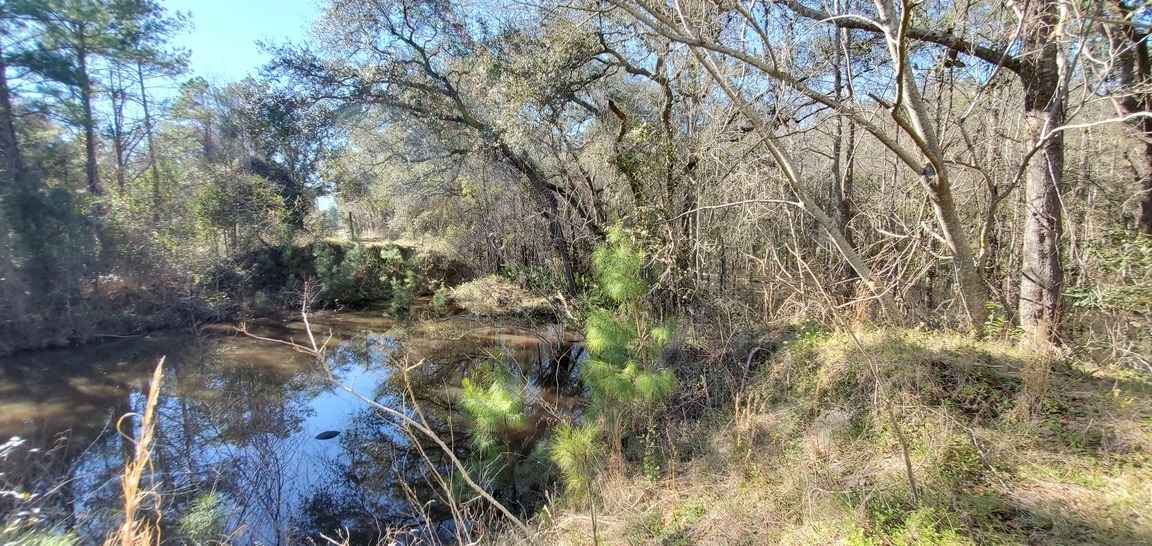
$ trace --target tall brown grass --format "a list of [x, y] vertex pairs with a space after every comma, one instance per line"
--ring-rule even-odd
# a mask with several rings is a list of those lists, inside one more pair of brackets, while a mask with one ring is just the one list
[[[138, 437], [133, 439], [130, 432], [125, 432], [122, 427], [131, 414], [123, 415], [117, 423], [118, 432], [136, 445], [131, 460], [127, 462], [121, 481], [124, 509], [124, 522], [105, 538], [105, 546], [146, 546], [159, 545], [161, 538], [159, 523], [161, 518], [160, 507], [160, 496], [156, 488], [155, 480], [150, 479], [147, 484], [140, 483], [145, 473], [153, 474], [152, 451], [156, 426], [156, 409], [159, 399], [164, 359], [162, 357], [153, 374]], [[144, 512], [150, 509], [153, 513], [146, 516]]]

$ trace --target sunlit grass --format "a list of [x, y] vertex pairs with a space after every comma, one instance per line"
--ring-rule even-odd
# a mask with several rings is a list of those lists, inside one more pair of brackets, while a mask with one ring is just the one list
[[[141, 419], [140, 431], [133, 440], [135, 447], [131, 459], [127, 464], [121, 479], [121, 485], [124, 522], [104, 540], [106, 545], [139, 546], [159, 544], [161, 539], [159, 523], [161, 502], [155, 482], [150, 476], [146, 483], [142, 482], [146, 473], [151, 473], [153, 448], [156, 430], [157, 408], [160, 394], [164, 359], [162, 358], [156, 368], [150, 385], [145, 409]], [[127, 416], [123, 416], [117, 426], [121, 434], [130, 435], [122, 427]]]
[[[752, 401], [748, 410], [714, 409], [714, 417], [679, 423], [675, 452], [683, 454], [662, 480], [652, 484], [635, 462], [630, 472], [602, 479], [600, 534], [606, 544], [989, 544], [1052, 543], [1138, 544], [1152, 542], [1152, 514], [1147, 510], [1152, 488], [1146, 457], [1152, 452], [1152, 397], [1148, 382], [1128, 373], [1057, 361], [1051, 387], [1038, 408], [1024, 411], [1022, 371], [1034, 355], [1009, 343], [913, 330], [858, 331], [859, 346], [847, 334], [823, 333], [797, 338], [771, 360], [743, 399]], [[580, 514], [560, 511], [540, 532], [562, 544], [587, 544], [589, 520]], [[900, 448], [876, 395], [887, 392], [911, 448], [910, 454], [921, 495], [915, 502], [905, 478]]]

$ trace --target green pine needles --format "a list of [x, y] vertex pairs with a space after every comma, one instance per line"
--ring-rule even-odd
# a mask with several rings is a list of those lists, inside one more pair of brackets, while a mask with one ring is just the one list
[[592, 254], [598, 283], [609, 305], [592, 309], [587, 315], [585, 325], [585, 344], [591, 356], [581, 370], [589, 403], [582, 426], [563, 425], [554, 432], [549, 450], [550, 459], [561, 470], [569, 501], [580, 505], [592, 500], [591, 486], [605, 447], [596, 439], [605, 426], [610, 432], [614, 455], [621, 457], [623, 433], [645, 418], [650, 422], [658, 405], [665, 401], [675, 392], [677, 381], [671, 370], [659, 367], [661, 350], [674, 338], [675, 328], [671, 322], [655, 322], [645, 311], [644, 300], [651, 288], [643, 275], [644, 253], [637, 249], [628, 231], [618, 227], [610, 229], [607, 245]]
[[670, 370], [656, 368], [660, 353], [676, 334], [672, 322], [654, 323], [648, 319], [642, 308], [643, 299], [651, 288], [642, 275], [643, 252], [636, 250], [628, 232], [620, 228], [612, 228], [609, 234], [608, 245], [592, 254], [599, 285], [615, 309], [596, 308], [589, 313], [586, 320], [586, 345], [592, 356], [583, 369], [583, 378], [589, 393], [592, 411], [649, 409], [670, 397], [676, 387], [675, 377]]
[[462, 384], [464, 390], [458, 402], [459, 409], [472, 420], [470, 428], [474, 450], [469, 462], [475, 474], [490, 482], [511, 483], [515, 478], [515, 467], [523, 460], [522, 445], [514, 445], [513, 436], [528, 425], [526, 402], [528, 387], [523, 378], [512, 373], [501, 355], [495, 354], [480, 365]]
[[522, 380], [513, 376], [496, 357], [485, 363], [486, 371], [476, 377], [463, 379], [464, 392], [459, 401], [460, 408], [473, 420], [471, 427], [473, 442], [480, 451], [486, 451], [498, 444], [498, 437], [506, 436], [508, 432], [518, 430], [524, 426], [526, 421], [525, 406], [525, 394], [526, 386]]
[[643, 251], [635, 250], [628, 231], [613, 226], [608, 232], [608, 244], [595, 251], [592, 256], [596, 272], [596, 279], [604, 293], [616, 303], [637, 302], [648, 293], [649, 286], [642, 276]]
[[392, 312], [399, 314], [406, 313], [415, 301], [415, 294], [425, 281], [419, 258], [405, 259], [400, 248], [393, 245], [380, 246], [359, 243], [349, 244], [319, 242], [314, 244], [315, 270], [320, 282], [324, 299], [340, 304], [358, 304], [389, 298]]
[[553, 437], [548, 447], [549, 457], [561, 472], [565, 488], [569, 501], [577, 505], [582, 505], [591, 501], [595, 472], [599, 467], [602, 457], [603, 447], [597, 438], [600, 431], [593, 423], [579, 427], [565, 422], [553, 432]]
[[[586, 346], [590, 356], [580, 369], [589, 405], [578, 423], [563, 423], [554, 430], [547, 446], [532, 453], [546, 456], [561, 473], [568, 501], [575, 505], [594, 505], [594, 480], [608, 452], [621, 461], [624, 433], [652, 420], [659, 405], [670, 398], [678, 386], [672, 370], [661, 367], [660, 353], [676, 334], [673, 323], [653, 320], [644, 301], [651, 287], [644, 277], [645, 254], [637, 249], [629, 232], [616, 227], [610, 230], [608, 245], [593, 254], [597, 282], [606, 303], [589, 311], [585, 318]], [[471, 419], [471, 434], [475, 449], [470, 466], [491, 485], [516, 481], [517, 467], [529, 462], [524, 445], [513, 445], [512, 436], [530, 425], [527, 405], [531, 390], [524, 378], [514, 373], [499, 355], [495, 355], [469, 374], [457, 407]], [[657, 474], [659, 467], [650, 446], [645, 455], [646, 468]], [[608, 450], [602, 438], [607, 430], [612, 450]]]

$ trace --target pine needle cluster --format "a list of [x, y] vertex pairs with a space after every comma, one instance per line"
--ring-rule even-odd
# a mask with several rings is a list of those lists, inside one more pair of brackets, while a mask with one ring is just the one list
[[561, 472], [565, 488], [569, 501], [577, 505], [582, 505], [591, 501], [593, 477], [602, 459], [603, 446], [598, 438], [600, 431], [595, 425], [576, 426], [566, 422], [557, 428], [549, 445], [549, 457]]
[[649, 408], [667, 399], [676, 389], [676, 380], [670, 370], [658, 367], [660, 353], [676, 334], [672, 322], [656, 323], [648, 319], [643, 309], [643, 300], [651, 288], [643, 274], [644, 253], [636, 249], [627, 231], [616, 227], [609, 232], [608, 245], [592, 254], [598, 282], [614, 309], [599, 308], [591, 310], [586, 319], [586, 345], [592, 356], [583, 369], [583, 378], [591, 399], [593, 411], [609, 408], [635, 409], [640, 406]]
[[651, 288], [644, 275], [645, 254], [638, 249], [627, 231], [617, 227], [610, 230], [607, 245], [593, 253], [597, 281], [609, 304], [590, 310], [585, 319], [585, 343], [590, 355], [582, 368], [582, 377], [590, 404], [581, 425], [563, 425], [555, 431], [550, 448], [550, 458], [562, 473], [569, 501], [579, 505], [593, 500], [590, 488], [606, 447], [597, 439], [605, 426], [610, 430], [613, 448], [619, 456], [624, 431], [637, 423], [642, 416], [651, 417], [656, 406], [669, 398], [678, 385], [670, 369], [660, 367], [660, 353], [676, 334], [672, 322], [655, 322], [645, 311], [644, 301]]
[[464, 390], [458, 402], [459, 409], [472, 420], [470, 429], [475, 450], [469, 464], [485, 480], [502, 481], [511, 479], [515, 466], [523, 456], [519, 449], [514, 449], [511, 440], [512, 434], [528, 426], [526, 407], [528, 387], [523, 378], [511, 372], [503, 358], [498, 353], [482, 363], [462, 384]]
[[489, 363], [487, 372], [463, 380], [464, 391], [459, 401], [460, 407], [472, 420], [472, 439], [477, 448], [482, 451], [487, 450], [498, 442], [498, 436], [523, 427], [526, 421], [525, 408], [525, 396], [526, 386], [523, 381], [507, 371], [501, 363]]

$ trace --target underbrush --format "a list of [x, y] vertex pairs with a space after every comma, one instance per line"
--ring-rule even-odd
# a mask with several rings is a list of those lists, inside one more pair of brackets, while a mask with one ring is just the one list
[[404, 313], [421, 297], [430, 297], [438, 310], [447, 304], [448, 288], [475, 276], [470, 266], [438, 251], [386, 242], [356, 243], [337, 240], [321, 240], [299, 244], [287, 242], [236, 254], [191, 254], [178, 263], [151, 263], [140, 257], [138, 263], [73, 287], [76, 294], [42, 294], [26, 282], [19, 282], [14, 272], [0, 271], [0, 280], [11, 277], [7, 283], [0, 283], [0, 357], [14, 352], [143, 334], [160, 329], [270, 315], [285, 309], [297, 309], [306, 292], [316, 305], [330, 307], [355, 307], [387, 303], [396, 313]]
[[[799, 336], [784, 345], [742, 389], [693, 419], [670, 416], [648, 436], [660, 438], [660, 461], [637, 456], [599, 481], [595, 534], [602, 544], [1152, 544], [1152, 516], [1147, 509], [1152, 487], [1147, 458], [1152, 451], [1152, 384], [1136, 375], [1072, 362], [1057, 363], [1050, 388], [1037, 410], [1023, 402], [1021, 371], [1036, 357], [1005, 343], [913, 330], [886, 330], [856, 334], [817, 333]], [[542, 540], [587, 545], [593, 537], [592, 513], [557, 509], [539, 525]], [[908, 477], [902, 439], [907, 448], [915, 489]]]

